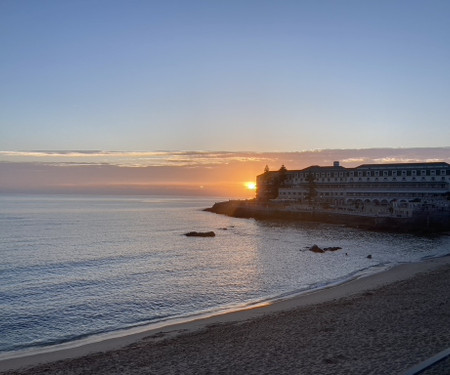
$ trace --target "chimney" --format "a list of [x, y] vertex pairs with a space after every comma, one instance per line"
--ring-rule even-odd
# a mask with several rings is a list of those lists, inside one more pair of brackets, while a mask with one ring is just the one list
[[335, 167], [339, 167], [339, 161], [334, 161], [333, 166]]

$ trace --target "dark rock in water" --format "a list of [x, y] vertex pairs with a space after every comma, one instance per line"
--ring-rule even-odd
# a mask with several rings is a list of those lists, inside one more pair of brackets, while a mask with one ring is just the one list
[[323, 249], [325, 251], [336, 251], [342, 249], [341, 247], [328, 247]]
[[342, 249], [341, 247], [328, 247], [321, 249], [318, 245], [314, 244], [313, 246], [309, 248], [310, 251], [318, 253], [323, 253], [327, 251], [336, 251]]
[[368, 255], [367, 257], [368, 259], [372, 259], [372, 255]]
[[315, 244], [309, 249], [309, 250], [316, 253], [323, 253], [326, 252]]
[[225, 231], [229, 229], [225, 227], [223, 227], [218, 229], [223, 230]]
[[193, 231], [191, 232], [185, 233], [185, 236], [192, 237], [215, 237], [215, 233], [213, 231], [203, 232], [197, 232]]

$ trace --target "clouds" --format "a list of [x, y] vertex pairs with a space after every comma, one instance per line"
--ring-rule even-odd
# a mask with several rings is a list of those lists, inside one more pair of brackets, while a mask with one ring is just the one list
[[315, 150], [296, 152], [262, 153], [252, 152], [163, 151], [153, 152], [97, 151], [24, 151], [20, 152], [0, 151], [0, 192], [49, 193], [154, 194], [168, 194], [211, 195], [232, 198], [252, 197], [254, 193], [245, 188], [245, 182], [254, 181], [256, 176], [262, 172], [267, 164], [271, 170], [278, 170], [283, 163], [288, 169], [300, 169], [313, 165], [332, 165], [334, 161], [340, 161], [344, 167], [354, 167], [362, 164], [437, 161], [450, 162], [450, 147], [444, 148], [383, 149], [337, 150]]
[[168, 166], [189, 167], [222, 165], [237, 162], [261, 162], [271, 160], [268, 156], [263, 153], [247, 152], [217, 152], [195, 151], [169, 151], [141, 152], [133, 151], [129, 152], [119, 151], [0, 151], [0, 161], [17, 162], [25, 162], [42, 163], [54, 165], [112, 165], [124, 167], [145, 167]]
[[211, 167], [235, 164], [271, 164], [273, 168], [278, 164], [289, 165], [289, 168], [302, 168], [314, 164], [331, 165], [333, 161], [338, 160], [349, 167], [369, 163], [402, 163], [417, 162], [450, 161], [450, 147], [437, 148], [371, 149], [311, 150], [292, 152], [242, 152], [220, 151], [155, 151], [151, 152], [143, 151], [111, 151], [89, 150], [80, 151], [74, 150], [52, 151], [0, 151], [0, 162], [25, 163], [37, 163], [51, 165], [86, 165], [105, 165], [121, 167]]

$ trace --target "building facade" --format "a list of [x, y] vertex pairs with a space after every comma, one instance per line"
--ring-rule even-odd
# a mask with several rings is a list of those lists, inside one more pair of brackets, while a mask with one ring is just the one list
[[300, 170], [287, 170], [284, 166], [278, 171], [266, 171], [257, 177], [257, 199], [293, 202], [300, 204], [313, 204], [325, 207], [351, 207], [358, 209], [376, 206], [388, 207], [392, 210], [402, 208], [404, 212], [411, 204], [420, 205], [435, 205], [448, 207], [450, 202], [450, 165], [444, 162], [422, 163], [374, 164], [366, 164], [353, 168], [347, 168], [340, 166], [339, 162], [334, 162], [333, 166], [313, 166]]

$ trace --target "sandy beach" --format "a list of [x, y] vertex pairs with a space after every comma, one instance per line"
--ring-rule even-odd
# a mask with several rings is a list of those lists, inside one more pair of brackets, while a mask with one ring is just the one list
[[[87, 343], [81, 346], [23, 357], [0, 360], [1, 374], [296, 374], [398, 374], [450, 347], [450, 256], [420, 263], [401, 265], [384, 272], [350, 281], [344, 284], [260, 307], [134, 333], [97, 342]], [[450, 363], [447, 359], [425, 374], [448, 374]]]

